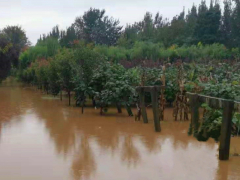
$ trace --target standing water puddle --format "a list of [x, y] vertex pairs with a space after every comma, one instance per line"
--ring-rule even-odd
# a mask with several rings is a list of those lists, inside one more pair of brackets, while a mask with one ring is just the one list
[[[99, 111], [92, 108], [86, 108], [85, 113], [81, 115], [81, 108], [67, 107], [67, 100], [62, 102], [55, 98], [43, 98], [41, 93], [30, 88], [26, 88], [19, 86], [12, 87], [3, 85], [0, 89], [0, 180], [7, 180], [91, 180], [183, 180], [234, 180], [240, 179], [240, 157], [231, 157], [229, 161], [221, 162], [218, 159], [218, 144], [211, 140], [207, 142], [199, 142], [195, 139], [187, 135], [189, 122], [173, 122], [172, 113], [172, 109], [167, 109], [165, 113], [166, 121], [161, 123], [162, 129], [162, 133], [155, 133], [152, 122], [146, 125], [141, 122], [135, 122], [133, 117], [127, 117], [126, 111], [122, 114], [117, 114], [117, 110], [113, 108], [104, 116], [99, 116]], [[231, 153], [240, 152], [240, 138], [232, 138], [231, 145]], [[149, 110], [149, 119], [152, 119], [151, 111]]]

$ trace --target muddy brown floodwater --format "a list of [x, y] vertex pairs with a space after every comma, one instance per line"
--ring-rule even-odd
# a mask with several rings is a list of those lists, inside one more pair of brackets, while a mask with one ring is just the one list
[[[162, 133], [155, 133], [152, 121], [147, 125], [140, 122], [135, 122], [133, 117], [127, 117], [126, 111], [122, 114], [118, 114], [115, 108], [109, 110], [107, 114], [103, 116], [99, 116], [99, 111], [92, 108], [87, 108], [82, 116], [80, 108], [72, 107], [67, 107], [67, 100], [61, 102], [58, 98], [53, 98], [31, 88], [5, 83], [0, 88], [0, 180], [7, 180], [107, 180], [223, 180], [235, 180], [240, 179], [240, 157], [231, 157], [229, 161], [221, 162], [218, 159], [218, 144], [211, 140], [205, 143], [199, 142], [195, 139], [187, 135], [189, 122], [173, 122], [172, 113], [172, 109], [167, 109], [165, 115], [167, 120], [161, 123], [162, 127]], [[240, 138], [232, 138], [231, 145], [231, 153], [240, 153]], [[148, 117], [151, 121], [152, 116]]]

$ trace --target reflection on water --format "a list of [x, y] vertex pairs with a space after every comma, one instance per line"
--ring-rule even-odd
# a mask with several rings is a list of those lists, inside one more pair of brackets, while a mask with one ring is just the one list
[[[213, 141], [202, 143], [187, 135], [188, 123], [172, 122], [172, 116], [171, 109], [167, 109], [165, 116], [168, 121], [162, 122], [162, 133], [155, 133], [152, 122], [146, 125], [141, 122], [135, 122], [133, 118], [127, 117], [127, 113], [117, 114], [117, 109], [111, 109], [106, 116], [99, 116], [99, 111], [92, 108], [86, 108], [84, 115], [79, 108], [71, 107], [67, 107], [67, 101], [60, 102], [57, 98], [41, 98], [46, 96], [37, 91], [32, 88], [3, 86], [0, 91], [0, 179], [7, 180], [78, 180], [82, 179], [117, 180], [127, 179], [132, 180], [161, 179], [165, 180], [208, 179], [217, 179], [221, 180], [230, 179], [239, 179], [240, 175], [240, 157], [231, 157], [230, 161], [224, 162], [219, 162], [217, 157], [218, 151], [218, 145]], [[231, 152], [240, 152], [240, 138], [232, 138]], [[149, 120], [153, 118], [149, 109]]]

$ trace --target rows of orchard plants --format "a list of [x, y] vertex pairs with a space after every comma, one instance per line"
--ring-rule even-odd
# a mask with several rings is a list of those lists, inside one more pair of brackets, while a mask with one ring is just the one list
[[[142, 68], [137, 67], [129, 69], [125, 69], [122, 65], [107, 60], [106, 56], [94, 50], [91, 46], [87, 46], [82, 43], [78, 44], [73, 48], [66, 49], [62, 48], [60, 49], [57, 42], [52, 40], [45, 45], [39, 45], [24, 52], [20, 57], [20, 68], [17, 76], [23, 81], [35, 85], [49, 93], [56, 95], [63, 91], [67, 92], [70, 97], [70, 92], [74, 92], [77, 103], [83, 103], [88, 98], [92, 98], [98, 106], [106, 109], [110, 104], [123, 103], [129, 105], [133, 103], [136, 96], [135, 87], [140, 85], [140, 79]], [[159, 83], [158, 80], [161, 74], [161, 70], [157, 68], [144, 68], [146, 75], [146, 84], [154, 84]]]
[[[136, 52], [135, 54], [147, 53], [142, 55], [131, 57], [134, 53], [129, 55], [130, 60], [123, 56], [119, 56], [120, 51], [116, 48], [110, 47], [87, 45], [82, 42], [76, 42], [72, 48], [60, 48], [57, 41], [58, 40], [50, 39], [48, 41], [31, 48], [20, 55], [20, 68], [17, 76], [23, 81], [35, 85], [49, 93], [56, 95], [63, 91], [67, 92], [69, 96], [69, 105], [70, 103], [70, 93], [74, 92], [76, 104], [84, 106], [86, 99], [88, 98], [93, 100], [94, 105], [100, 107], [102, 113], [111, 105], [124, 105], [128, 107], [135, 104], [138, 100], [135, 88], [143, 83], [142, 76], [144, 72], [144, 85], [161, 85], [162, 65], [166, 66], [165, 77], [166, 75], [166, 88], [165, 95], [167, 103], [171, 105], [175, 98], [176, 93], [179, 91], [178, 82], [178, 72], [179, 62], [169, 57], [164, 60], [160, 60], [158, 56], [155, 60], [152, 51], [138, 50], [137, 48], [123, 51]], [[213, 58], [207, 57], [201, 61], [195, 62], [188, 62], [185, 57], [182, 65], [184, 69], [184, 79], [185, 89], [190, 92], [195, 92], [211, 96], [240, 101], [240, 65], [237, 61], [220, 59], [216, 61], [217, 56]], [[222, 112], [218, 110], [209, 109], [205, 104], [204, 108], [210, 112], [206, 115], [213, 115], [201, 127], [210, 132], [208, 137], [219, 137], [221, 125]], [[238, 133], [239, 129], [240, 115], [236, 113], [233, 120], [234, 124], [234, 134]], [[197, 49], [206, 49], [211, 47], [198, 45]], [[173, 47], [169, 48], [176, 51], [182, 48]], [[216, 134], [211, 136], [213, 129]], [[199, 140], [204, 140], [209, 138], [199, 138]], [[150, 59], [143, 59], [145, 55]], [[111, 54], [114, 50], [116, 53]], [[212, 45], [212, 47], [219, 45]]]
[[[223, 63], [215, 62], [213, 63], [208, 63], [207, 65], [185, 64], [185, 70], [186, 74], [185, 75], [189, 78], [185, 84], [185, 88], [187, 91], [200, 93], [206, 95], [226, 99], [230, 99], [240, 103], [240, 64], [234, 63], [235, 64], [227, 63]], [[222, 110], [209, 108], [208, 104], [203, 103], [202, 106], [204, 112], [199, 129], [194, 133], [195, 137], [200, 141], [207, 141], [210, 137], [218, 141], [220, 136], [223, 113]], [[234, 113], [232, 121], [232, 135], [239, 135], [240, 131], [240, 109]], [[189, 134], [193, 133], [190, 124]]]

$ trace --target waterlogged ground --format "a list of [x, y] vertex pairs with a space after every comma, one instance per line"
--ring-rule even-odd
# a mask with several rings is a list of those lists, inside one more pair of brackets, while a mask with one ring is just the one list
[[[133, 118], [127, 117], [126, 112], [119, 115], [116, 109], [112, 109], [104, 116], [99, 116], [99, 111], [92, 108], [87, 108], [82, 116], [80, 108], [70, 107], [67, 106], [67, 100], [62, 102], [57, 98], [48, 97], [33, 89], [4, 83], [0, 89], [0, 180], [86, 180], [166, 180], [236, 180], [240, 179], [240, 157], [231, 157], [229, 162], [218, 162], [218, 144], [213, 141], [202, 143], [187, 135], [188, 123], [174, 122], [173, 123], [171, 109], [167, 109], [165, 115], [167, 121], [162, 123], [162, 133], [155, 133], [152, 122], [146, 125], [141, 122], [135, 122]], [[232, 138], [231, 147], [231, 153], [240, 153], [240, 138]], [[153, 118], [150, 114], [150, 120]]]

